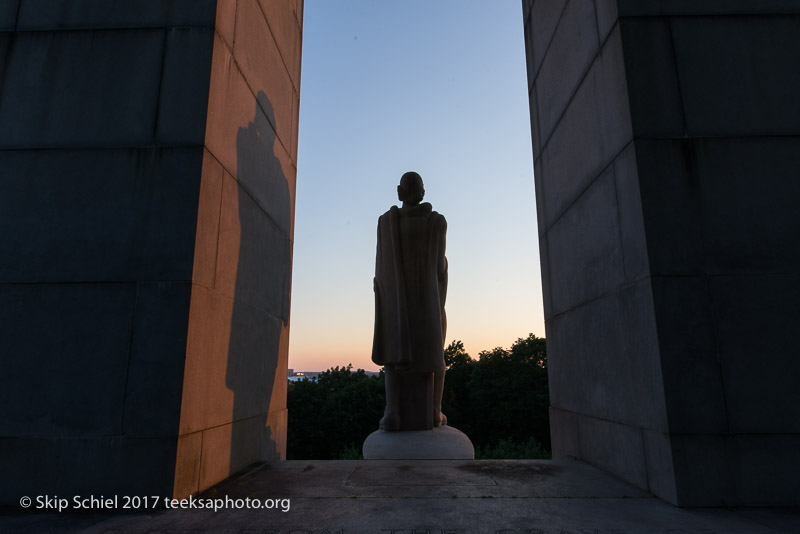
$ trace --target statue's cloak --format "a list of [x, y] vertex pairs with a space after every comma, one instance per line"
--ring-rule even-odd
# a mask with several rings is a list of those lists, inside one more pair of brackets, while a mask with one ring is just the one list
[[401, 208], [394, 206], [379, 218], [374, 286], [375, 296], [375, 322], [372, 359], [376, 364], [412, 372], [438, 372], [444, 370], [443, 348], [446, 331], [446, 317], [444, 309], [447, 284], [447, 264], [445, 253], [446, 219], [434, 210], [428, 202], [417, 206]]

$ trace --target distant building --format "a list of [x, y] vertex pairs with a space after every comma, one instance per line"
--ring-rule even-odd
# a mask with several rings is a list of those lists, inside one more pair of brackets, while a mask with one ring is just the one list
[[288, 376], [288, 382], [294, 382], [307, 379], [311, 380], [315, 380], [317, 375], [321, 372], [295, 372], [291, 369]]
[[[323, 372], [316, 371], [310, 371], [300, 372], [302, 371], [295, 372], [294, 369], [288, 369], [288, 382], [294, 382], [306, 379], [312, 380], [316, 380], [317, 376]], [[377, 375], [381, 372], [371, 371], [364, 371], [366, 375], [371, 376]]]

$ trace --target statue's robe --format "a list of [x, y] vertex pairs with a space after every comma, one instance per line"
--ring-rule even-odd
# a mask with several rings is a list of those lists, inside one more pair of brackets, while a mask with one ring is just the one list
[[445, 253], [446, 219], [434, 210], [428, 202], [416, 206], [400, 208], [394, 206], [379, 218], [374, 286], [375, 294], [375, 322], [372, 359], [376, 364], [397, 370], [417, 373], [444, 372], [443, 348], [446, 331], [445, 303], [447, 283], [447, 264]]

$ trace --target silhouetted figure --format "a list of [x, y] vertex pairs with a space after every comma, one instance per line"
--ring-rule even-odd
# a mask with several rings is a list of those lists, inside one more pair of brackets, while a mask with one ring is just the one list
[[378, 219], [376, 270], [374, 284], [376, 308], [372, 360], [385, 368], [387, 405], [379, 427], [385, 431], [414, 430], [428, 430], [446, 423], [446, 417], [440, 412], [445, 370], [443, 349], [446, 330], [445, 301], [447, 285], [447, 261], [445, 255], [446, 220], [427, 203], [421, 203], [425, 193], [422, 178], [416, 172], [407, 172], [402, 177], [397, 190], [402, 208], [394, 206]]
[[239, 241], [227, 358], [226, 385], [233, 393], [233, 405], [229, 469], [231, 475], [257, 461], [274, 461], [279, 459], [274, 429], [268, 426], [271, 399], [278, 365], [282, 327], [288, 325], [291, 271], [291, 203], [288, 182], [279, 160], [275, 155], [275, 146], [279, 143], [273, 126], [275, 122], [273, 107], [265, 92], [259, 90], [252, 121], [238, 129], [236, 140], [237, 154], [237, 180], [228, 179], [237, 190], [237, 201], [231, 205], [237, 210], [230, 217], [239, 223], [239, 236], [232, 232], [224, 238]]

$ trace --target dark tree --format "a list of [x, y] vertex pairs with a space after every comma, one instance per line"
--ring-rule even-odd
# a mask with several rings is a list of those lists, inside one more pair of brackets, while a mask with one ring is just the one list
[[482, 351], [471, 375], [469, 385], [471, 405], [484, 408], [472, 411], [474, 436], [470, 436], [476, 446], [485, 446], [496, 444], [501, 439], [511, 439], [515, 442], [522, 443], [533, 437], [548, 450], [550, 449], [549, 422], [549, 394], [547, 377], [545, 340], [531, 334], [525, 339], [519, 338], [509, 350], [497, 347], [491, 351]]
[[[531, 334], [526, 338], [519, 338], [509, 349], [497, 348], [479, 353], [479, 360], [472, 359], [461, 341], [454, 341], [443, 351], [447, 368], [442, 405], [449, 424], [467, 434], [475, 445], [477, 458], [526, 458], [547, 456], [550, 447], [549, 424], [549, 400], [545, 340]], [[289, 420], [287, 454], [288, 459], [326, 459], [349, 458], [356, 456], [367, 436], [377, 429], [385, 404], [384, 375], [369, 376], [362, 370], [355, 371], [349, 366], [329, 369], [315, 379], [289, 383], [288, 396]]]
[[383, 374], [369, 376], [362, 370], [352, 371], [352, 365], [345, 367], [336, 367], [322, 373], [314, 380], [303, 380], [289, 383], [287, 403], [289, 410], [288, 418], [287, 459], [338, 459], [354, 449], [359, 450], [366, 437], [377, 428], [385, 403]]
[[444, 351], [445, 364], [447, 368], [445, 379], [442, 406], [442, 411], [447, 417], [449, 424], [471, 437], [473, 430], [473, 420], [470, 399], [470, 389], [469, 382], [476, 363], [465, 351], [463, 343], [455, 339]]

